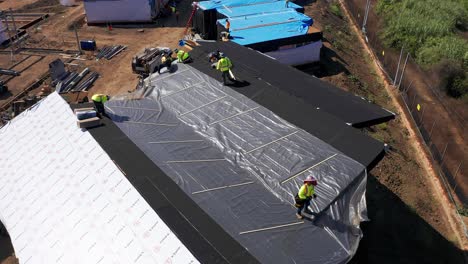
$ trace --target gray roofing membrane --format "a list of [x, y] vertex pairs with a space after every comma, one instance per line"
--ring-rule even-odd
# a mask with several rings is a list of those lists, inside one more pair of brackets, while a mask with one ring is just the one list
[[[145, 86], [135, 93], [113, 99], [106, 104], [106, 110], [116, 125], [169, 177], [227, 232], [262, 263], [343, 263], [350, 259], [356, 250], [362, 234], [358, 224], [366, 218], [365, 190], [366, 170], [364, 166], [316, 137], [282, 119], [269, 110], [188, 65], [177, 64], [175, 72], [151, 75], [145, 82]], [[313, 175], [319, 182], [316, 191], [318, 198], [312, 201], [311, 210], [319, 214], [314, 221], [296, 219], [293, 199], [303, 180], [307, 175]]]

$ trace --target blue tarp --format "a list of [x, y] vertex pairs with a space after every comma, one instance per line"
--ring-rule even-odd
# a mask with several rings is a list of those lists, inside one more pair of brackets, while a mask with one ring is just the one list
[[[261, 14], [230, 18], [231, 28], [230, 28], [232, 40], [233, 41], [241, 45], [246, 45], [278, 39], [287, 38], [306, 34], [309, 26], [311, 26], [313, 22], [312, 18], [293, 10], [267, 14]], [[221, 25], [225, 26], [225, 19], [221, 19], [217, 21]]]
[[286, 1], [276, 1], [272, 2], [269, 2], [252, 5], [247, 5], [232, 7], [227, 7], [229, 6], [217, 8], [217, 11], [221, 14], [225, 15], [227, 17], [233, 17], [250, 15], [254, 14], [258, 14], [273, 13], [287, 11], [292, 10], [301, 9], [302, 7], [298, 5], [291, 2], [288, 3], [288, 7], [286, 7]]
[[[254, 5], [259, 3], [263, 3], [280, 2], [277, 0], [213, 0], [211, 1], [202, 1], [198, 3], [198, 7], [199, 7], [204, 10], [207, 10], [221, 8], [225, 6], [230, 7], [241, 6], [250, 5]], [[283, 2], [285, 1], [280, 1]]]

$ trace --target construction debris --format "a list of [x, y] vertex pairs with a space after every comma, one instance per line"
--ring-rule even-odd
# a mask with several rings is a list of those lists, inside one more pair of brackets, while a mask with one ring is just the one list
[[74, 109], [75, 116], [77, 117], [77, 124], [79, 128], [88, 128], [100, 125], [101, 124], [101, 120], [97, 115], [97, 113], [94, 107], [89, 107], [89, 105], [87, 104], [81, 104], [78, 106], [79, 107]]
[[3, 75], [18, 76], [20, 76], [20, 72], [13, 70], [8, 69], [4, 69], [0, 68], [0, 74]]
[[99, 77], [99, 73], [90, 71], [88, 67], [84, 69], [79, 73], [74, 71], [69, 72], [65, 70], [64, 63], [59, 59], [58, 59], [49, 64], [49, 71], [52, 78], [52, 86], [54, 86], [56, 91], [60, 93], [72, 91], [87, 91]]
[[160, 62], [160, 58], [163, 53], [169, 53], [172, 51], [168, 48], [164, 47], [159, 47], [155, 48], [147, 48], [133, 57], [132, 62], [132, 68], [133, 72], [139, 74], [147, 76], [155, 71], [157, 66], [159, 66]]
[[101, 49], [99, 50], [97, 56], [96, 54], [96, 59], [99, 60], [103, 58], [105, 58], [108, 60], [110, 60], [118, 54], [127, 48], [127, 46], [119, 45], [115, 45], [111, 46], [105, 46]]
[[91, 72], [88, 77], [81, 82], [74, 90], [75, 91], [87, 91], [99, 77], [100, 75], [96, 72]]

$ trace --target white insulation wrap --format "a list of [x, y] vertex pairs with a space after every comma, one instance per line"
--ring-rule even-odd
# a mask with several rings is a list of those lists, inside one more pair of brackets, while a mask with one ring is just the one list
[[74, 0], [60, 0], [60, 4], [66, 6], [72, 6], [76, 4], [76, 1]]
[[0, 129], [0, 218], [10, 234], [16, 255], [21, 263], [46, 264], [61, 263], [68, 264], [75, 263], [85, 264], [123, 263], [199, 263], [135, 189], [119, 169], [90, 134], [77, 128], [76, 118], [67, 104], [57, 93], [53, 93]]
[[100, 23], [123, 22], [150, 22], [155, 11], [153, 5], [155, 1], [153, 0], [84, 0], [84, 6], [86, 13], [88, 23]]

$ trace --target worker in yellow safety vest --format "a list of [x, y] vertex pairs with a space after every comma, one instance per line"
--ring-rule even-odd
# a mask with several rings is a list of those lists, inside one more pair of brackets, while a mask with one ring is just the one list
[[177, 55], [177, 59], [179, 63], [190, 63], [192, 60], [189, 53], [183, 50], [174, 49], [174, 53]]
[[304, 183], [300, 188], [298, 192], [295, 197], [295, 206], [297, 207], [297, 211], [296, 215], [298, 219], [302, 219], [303, 218], [302, 213], [301, 215], [303, 208], [305, 213], [309, 213], [310, 214], [312, 213], [308, 208], [310, 204], [311, 199], [317, 197], [315, 193], [315, 188], [313, 187], [317, 185], [317, 180], [311, 176], [308, 176], [304, 181]]
[[222, 76], [224, 84], [225, 85], [227, 85], [226, 78], [227, 78], [232, 81], [234, 81], [234, 80], [230, 75], [230, 71], [232, 67], [232, 64], [229, 58], [225, 56], [221, 51], [220, 54], [220, 58], [217, 63], [216, 69], [222, 72]]
[[100, 94], [95, 94], [92, 96], [92, 100], [94, 103], [99, 114], [100, 113], [105, 114], [104, 103], [108, 101], [109, 100], [109, 96], [108, 95]]

